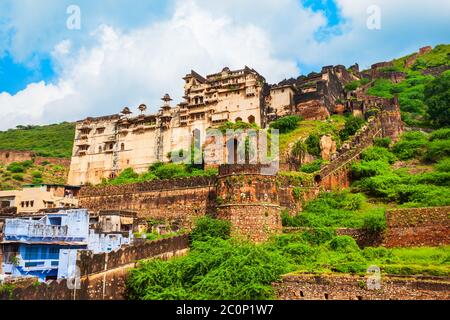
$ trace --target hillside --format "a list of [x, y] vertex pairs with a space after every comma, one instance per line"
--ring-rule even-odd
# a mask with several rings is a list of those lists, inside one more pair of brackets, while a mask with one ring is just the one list
[[[382, 72], [402, 72], [406, 74], [406, 79], [398, 83], [394, 83], [390, 80], [381, 78], [375, 80], [367, 90], [367, 94], [380, 97], [391, 98], [397, 95], [402, 113], [402, 119], [407, 125], [421, 127], [440, 127], [444, 125], [448, 125], [448, 111], [445, 111], [445, 107], [449, 105], [448, 96], [444, 93], [450, 90], [448, 82], [450, 75], [450, 71], [444, 71], [446, 67], [450, 67], [450, 45], [438, 45], [431, 51], [422, 55], [412, 54], [392, 61], [393, 66], [381, 68]], [[434, 101], [439, 94], [435, 89], [442, 86], [443, 97], [436, 103], [442, 107], [436, 107]], [[442, 70], [436, 70], [437, 67], [442, 67]]]
[[31, 184], [39, 184], [43, 183], [52, 184], [65, 184], [67, 181], [67, 177], [69, 169], [67, 166], [60, 165], [51, 163], [47, 161], [36, 163], [32, 161], [26, 161], [20, 162], [13, 163], [7, 166], [0, 164], [0, 191], [5, 190], [9, 190], [20, 189], [22, 185]]
[[75, 123], [62, 122], [64, 123], [42, 126], [19, 126], [15, 129], [11, 129], [7, 131], [0, 131], [0, 150], [22, 150], [33, 151], [37, 153], [37, 155], [47, 157], [70, 158], [71, 156], [73, 143], [75, 132]]

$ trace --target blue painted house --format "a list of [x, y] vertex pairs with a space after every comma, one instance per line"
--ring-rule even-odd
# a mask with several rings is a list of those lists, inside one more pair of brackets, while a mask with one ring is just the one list
[[23, 219], [6, 219], [3, 228], [3, 239], [2, 243], [3, 249], [2, 273], [14, 276], [36, 276], [42, 281], [57, 279], [59, 266], [62, 252], [75, 252], [80, 249], [87, 249], [89, 236], [89, 215], [87, 210], [79, 209], [67, 210], [47, 214], [38, 220], [33, 220], [33, 218]]
[[90, 228], [90, 217], [87, 209], [76, 209], [66, 210], [62, 209], [53, 213], [46, 213], [36, 218], [36, 214], [25, 218], [5, 219], [2, 238], [0, 245], [0, 259], [1, 263], [0, 274], [11, 276], [31, 276], [38, 277], [40, 281], [71, 278], [76, 272], [77, 254], [79, 250], [91, 250], [94, 254], [116, 250], [122, 246], [131, 244], [133, 237], [131, 229], [124, 232], [120, 230], [110, 230], [110, 228]]

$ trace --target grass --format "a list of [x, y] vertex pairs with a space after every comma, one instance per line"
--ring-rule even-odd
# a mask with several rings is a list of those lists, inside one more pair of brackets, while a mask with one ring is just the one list
[[345, 117], [337, 115], [333, 115], [330, 119], [325, 121], [311, 120], [307, 120], [301, 121], [296, 129], [287, 133], [280, 134], [279, 146], [280, 154], [285, 154], [288, 150], [290, 146], [297, 141], [301, 139], [305, 139], [312, 134], [317, 134], [320, 136], [330, 134], [334, 137], [336, 137], [336, 141], [339, 141], [338, 136], [340, 130], [344, 128], [345, 122]]
[[73, 144], [75, 133], [75, 124], [64, 122], [64, 123], [45, 126], [35, 126], [19, 127], [22, 129], [12, 129], [0, 132], [0, 150], [10, 150], [33, 151], [41, 156], [67, 158], [71, 158]]

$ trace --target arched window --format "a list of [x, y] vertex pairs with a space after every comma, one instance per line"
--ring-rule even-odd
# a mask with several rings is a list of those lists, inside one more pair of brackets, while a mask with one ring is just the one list
[[123, 142], [121, 145], [121, 151], [124, 151], [125, 150], [125, 146]]
[[98, 149], [99, 153], [102, 153], [103, 149], [102, 146], [99, 146]]
[[235, 122], [237, 123], [238, 122], [242, 122], [242, 118], [238, 117], [239, 118], [236, 118]]
[[255, 117], [252, 115], [248, 117], [248, 122], [252, 124], [255, 123]]

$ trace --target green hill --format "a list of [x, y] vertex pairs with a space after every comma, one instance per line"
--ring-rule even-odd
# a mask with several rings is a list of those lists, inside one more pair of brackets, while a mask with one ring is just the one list
[[0, 131], [0, 150], [27, 150], [36, 152], [36, 153], [41, 156], [67, 158], [71, 157], [72, 150], [75, 133], [75, 123], [62, 122], [64, 123], [42, 126], [19, 126], [15, 129], [11, 129], [7, 131]]
[[[444, 72], [441, 76], [437, 77], [430, 75], [424, 75], [423, 73], [426, 69], [442, 66], [450, 66], [450, 45], [438, 45], [431, 51], [423, 55], [419, 56], [411, 66], [407, 67], [405, 65], [406, 60], [412, 55], [393, 60], [394, 67], [387, 67], [385, 71], [398, 71], [405, 72], [407, 76], [405, 80], [397, 84], [392, 83], [389, 79], [376, 79], [372, 85], [367, 91], [369, 95], [387, 98], [391, 98], [395, 95], [398, 95], [403, 121], [410, 126], [427, 127], [440, 127], [449, 121], [441, 118], [447, 116], [443, 114], [436, 118], [436, 110], [430, 110], [430, 103], [435, 105], [438, 104], [447, 105], [445, 91], [450, 91], [448, 87], [448, 80], [450, 71]], [[435, 91], [444, 91], [438, 103], [431, 101], [433, 97], [439, 96], [439, 92]]]

